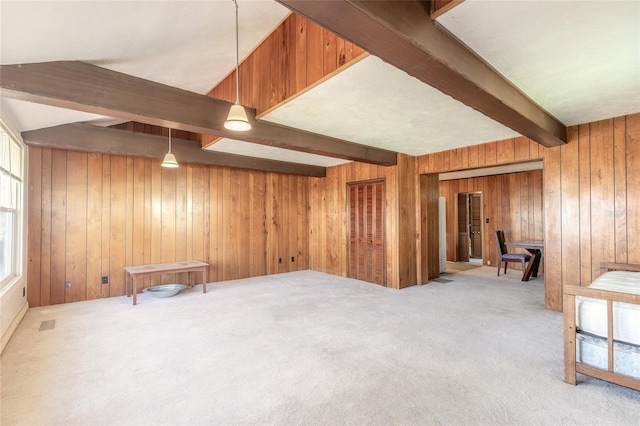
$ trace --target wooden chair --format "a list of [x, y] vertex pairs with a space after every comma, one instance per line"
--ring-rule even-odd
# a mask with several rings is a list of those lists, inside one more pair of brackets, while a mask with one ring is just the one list
[[495, 232], [498, 249], [498, 269], [497, 274], [499, 277], [502, 262], [504, 262], [504, 273], [506, 274], [507, 270], [507, 266], [508, 262], [520, 262], [522, 266], [522, 270], [524, 271], [526, 262], [530, 262], [531, 256], [527, 254], [512, 254], [508, 253], [505, 243], [504, 233], [501, 229]]

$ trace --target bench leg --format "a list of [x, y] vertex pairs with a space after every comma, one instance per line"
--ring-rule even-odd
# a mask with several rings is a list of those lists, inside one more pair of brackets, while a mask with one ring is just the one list
[[135, 277], [132, 279], [133, 295], [133, 305], [136, 305], [137, 303], [137, 280]]

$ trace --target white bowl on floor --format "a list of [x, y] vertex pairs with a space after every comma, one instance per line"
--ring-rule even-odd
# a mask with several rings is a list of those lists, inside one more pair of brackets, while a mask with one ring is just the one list
[[164, 284], [162, 285], [157, 285], [145, 288], [143, 292], [151, 294], [156, 297], [160, 297], [164, 298], [173, 296], [188, 286], [181, 284]]

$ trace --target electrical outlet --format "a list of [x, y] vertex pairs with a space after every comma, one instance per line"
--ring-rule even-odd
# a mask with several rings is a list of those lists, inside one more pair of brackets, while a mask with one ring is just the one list
[[292, 256], [291, 258], [291, 262], [295, 262], [295, 257]]
[[71, 283], [72, 282], [69, 281], [65, 282], [65, 286], [66, 288], [70, 288], [71, 287]]
[[491, 262], [489, 259], [487, 262], [488, 267], [489, 266], [491, 266]]
[[282, 262], [282, 258], [279, 258], [279, 264], [283, 263]]
[[109, 279], [108, 276], [102, 276], [101, 281], [102, 284], [107, 284], [109, 283]]

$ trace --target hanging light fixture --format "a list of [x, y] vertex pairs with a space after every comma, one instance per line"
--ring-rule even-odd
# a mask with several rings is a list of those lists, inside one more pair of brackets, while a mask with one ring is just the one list
[[235, 103], [231, 108], [227, 119], [224, 124], [224, 128], [235, 131], [246, 131], [251, 129], [251, 125], [248, 120], [246, 112], [244, 108], [240, 103], [239, 90], [239, 52], [238, 29], [238, 5], [237, 0], [233, 0], [235, 4], [236, 14], [236, 99]]
[[178, 168], [178, 164], [175, 156], [171, 151], [171, 128], [169, 128], [169, 140], [168, 151], [164, 158], [164, 159], [161, 165], [162, 167], [171, 168]]

